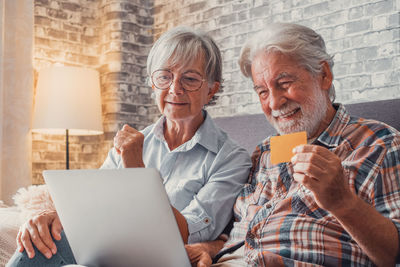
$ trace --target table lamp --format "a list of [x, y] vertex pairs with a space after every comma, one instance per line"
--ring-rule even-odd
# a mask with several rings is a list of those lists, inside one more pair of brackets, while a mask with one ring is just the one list
[[41, 133], [52, 134], [66, 134], [66, 169], [69, 169], [69, 135], [95, 135], [103, 133], [99, 76], [96, 70], [81, 67], [59, 66], [56, 65], [40, 70], [37, 83], [33, 118], [32, 131]]

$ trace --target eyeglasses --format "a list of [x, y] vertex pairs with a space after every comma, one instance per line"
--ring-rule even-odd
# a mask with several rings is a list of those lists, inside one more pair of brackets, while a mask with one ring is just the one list
[[[174, 77], [173, 73], [171, 71], [167, 70], [160, 69], [153, 72], [151, 76], [152, 83], [157, 89], [164, 90], [169, 89], [172, 83], [173, 83]], [[205, 80], [201, 75], [197, 73], [192, 71], [188, 71], [183, 74], [179, 80], [180, 83], [183, 88], [188, 91], [196, 91], [200, 89], [202, 85]]]

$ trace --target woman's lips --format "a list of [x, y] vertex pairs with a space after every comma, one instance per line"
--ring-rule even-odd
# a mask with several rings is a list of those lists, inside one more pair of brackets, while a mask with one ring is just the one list
[[186, 105], [189, 103], [183, 102], [174, 102], [166, 101], [167, 104], [175, 105], [179, 106]]

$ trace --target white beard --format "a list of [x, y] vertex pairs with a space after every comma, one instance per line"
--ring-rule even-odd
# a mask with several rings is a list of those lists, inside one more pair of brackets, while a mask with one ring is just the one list
[[[279, 110], [272, 110], [271, 115], [267, 115], [268, 120], [278, 132], [280, 135], [303, 131], [306, 131], [308, 138], [312, 137], [318, 129], [320, 124], [324, 118], [326, 114], [329, 104], [328, 100], [321, 90], [316, 90], [317, 94], [314, 95], [314, 97], [308, 99], [302, 106], [299, 104], [292, 101], [287, 103]], [[288, 113], [300, 107], [300, 118], [284, 121], [279, 121], [277, 117]]]

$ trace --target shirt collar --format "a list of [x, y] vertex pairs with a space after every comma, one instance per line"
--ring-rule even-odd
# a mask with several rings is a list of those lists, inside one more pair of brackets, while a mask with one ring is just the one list
[[[218, 146], [218, 140], [216, 137], [218, 136], [217, 127], [210, 116], [206, 110], [202, 110], [204, 118], [205, 118], [203, 122], [192, 138], [174, 150], [174, 152], [178, 152], [187, 151], [193, 148], [197, 143], [214, 153], [218, 152], [217, 144]], [[165, 143], [166, 143], [164, 136], [164, 128], [166, 117], [163, 115], [155, 124], [152, 130], [153, 133], [156, 138]]]
[[327, 128], [321, 133], [317, 139], [317, 141], [323, 144], [328, 147], [336, 147], [340, 144], [342, 140], [343, 132], [345, 129], [350, 120], [350, 116], [343, 105], [341, 104], [333, 104], [334, 107], [337, 111], [333, 119]]

